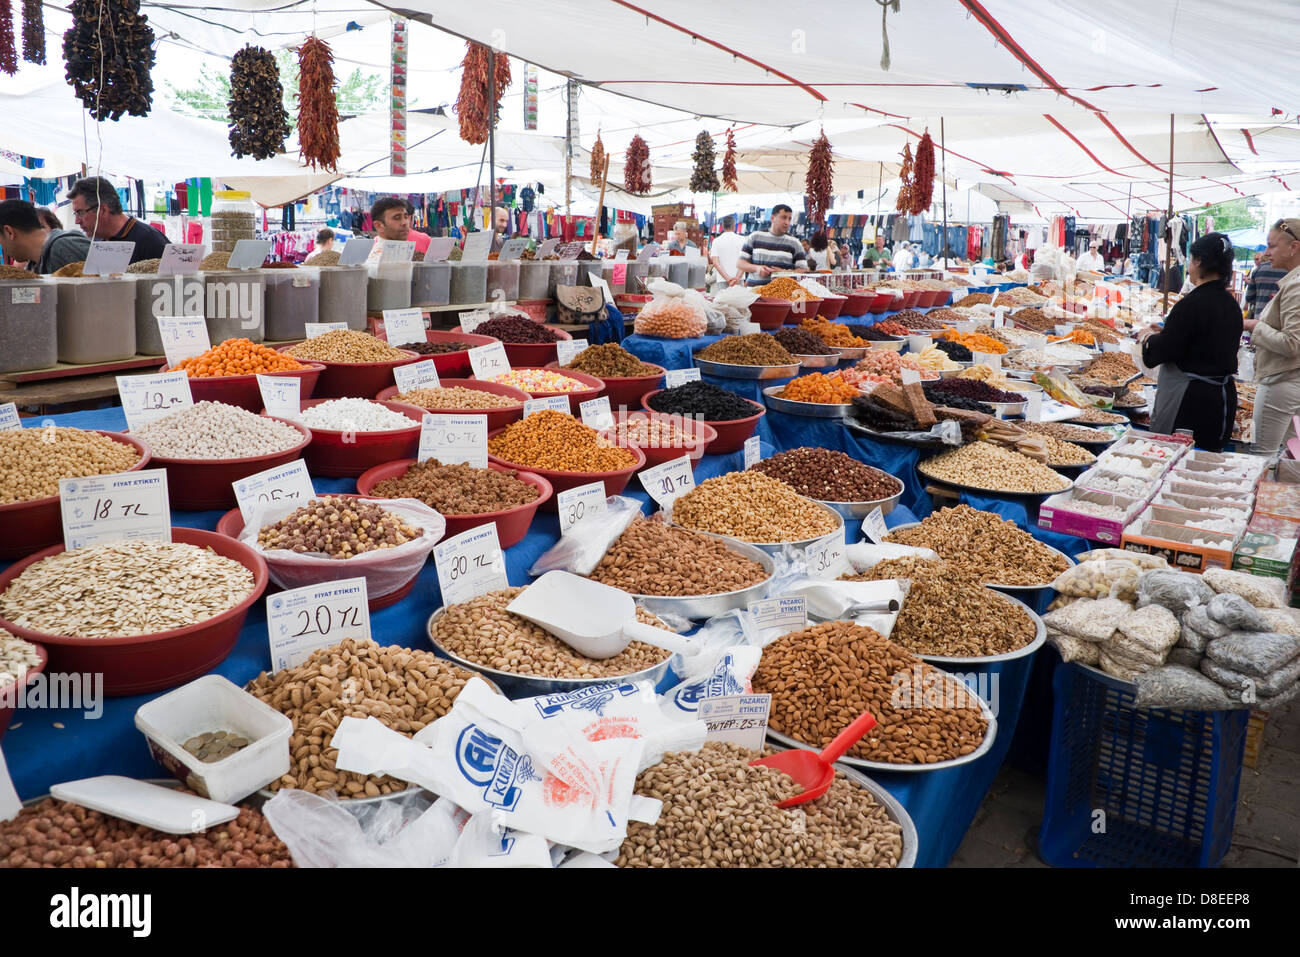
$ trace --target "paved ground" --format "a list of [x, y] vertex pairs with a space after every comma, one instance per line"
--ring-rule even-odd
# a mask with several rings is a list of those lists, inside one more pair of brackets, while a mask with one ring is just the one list
[[[1300, 698], [1269, 715], [1256, 768], [1243, 768], [1232, 845], [1223, 862], [1224, 867], [1295, 867], [1300, 864]], [[1034, 852], [1043, 814], [1045, 778], [1005, 765], [951, 863], [957, 867], [1046, 867]]]

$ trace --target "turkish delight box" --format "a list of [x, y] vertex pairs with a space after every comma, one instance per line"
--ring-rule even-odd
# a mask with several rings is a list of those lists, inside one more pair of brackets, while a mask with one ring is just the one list
[[1300, 522], [1300, 486], [1282, 482], [1262, 481], [1256, 491], [1256, 514], [1291, 520]]
[[1231, 568], [1234, 549], [1239, 536], [1207, 531], [1184, 525], [1171, 524], [1140, 518], [1125, 529], [1121, 545], [1127, 550], [1162, 555], [1173, 568], [1198, 573], [1212, 567]]
[[[1146, 500], [1116, 494], [1076, 488], [1068, 492], [1052, 496], [1045, 500], [1040, 508], [1038, 522], [1039, 527], [1062, 533], [1115, 545], [1121, 542], [1125, 527], [1142, 508]], [[1081, 503], [1101, 508], [1118, 509], [1119, 515], [1100, 515], [1078, 510]]]

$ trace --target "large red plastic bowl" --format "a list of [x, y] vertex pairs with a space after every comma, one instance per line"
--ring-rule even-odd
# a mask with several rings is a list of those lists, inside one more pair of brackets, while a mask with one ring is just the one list
[[[563, 396], [568, 397], [571, 415], [580, 416], [580, 406], [582, 402], [594, 399], [606, 394], [606, 383], [601, 379], [589, 374], [575, 371], [551, 369], [537, 369], [537, 371], [559, 371], [563, 375], [586, 384], [587, 388], [570, 392], [541, 391], [525, 390], [531, 398], [545, 398], [555, 396]], [[521, 372], [533, 367], [511, 366]]]
[[[745, 441], [753, 435], [757, 428], [759, 420], [766, 414], [766, 408], [755, 401], [745, 399], [758, 410], [755, 415], [740, 419], [727, 421], [705, 420], [705, 424], [711, 426], [717, 435], [708, 448], [709, 454], [722, 454], [734, 452], [743, 448]], [[662, 390], [655, 390], [642, 397], [642, 408], [648, 412], [657, 412], [650, 406], [650, 400]]]
[[[420, 359], [433, 359], [439, 378], [466, 377], [471, 375], [471, 367], [468, 356], [468, 350], [426, 356], [421, 354]], [[467, 333], [459, 333], [443, 330], [425, 330], [425, 342], [435, 343], [464, 342], [472, 348], [490, 344], [496, 341], [490, 337]], [[378, 337], [387, 340], [386, 333], [380, 333]]]
[[899, 308], [902, 309], [911, 309], [917, 307], [923, 294], [923, 290], [906, 290], [904, 296], [903, 301]]
[[[177, 459], [154, 455], [151, 464], [167, 469], [169, 500], [171, 507], [183, 510], [204, 510], [230, 507], [236, 503], [232, 482], [305, 456], [304, 450], [314, 443], [315, 434], [310, 429], [292, 420], [276, 418], [301, 432], [301, 441], [291, 448], [271, 454], [224, 459]], [[316, 398], [304, 404], [324, 401]]]
[[[416, 406], [385, 400], [379, 404], [412, 420], [411, 427], [384, 431], [358, 431], [354, 433], [341, 430], [312, 429], [312, 441], [303, 456], [312, 476], [352, 477], [358, 476], [373, 466], [399, 458], [413, 457], [417, 453], [424, 410]], [[302, 404], [303, 411], [329, 400], [325, 399], [313, 399]]]
[[[516, 399], [518, 404], [507, 408], [430, 409], [426, 411], [442, 414], [462, 415], [483, 414], [487, 415], [487, 427], [489, 431], [504, 427], [522, 417], [523, 403], [530, 398], [529, 394], [517, 388], [494, 382], [472, 379], [440, 377], [440, 385], [445, 388], [460, 387]], [[376, 399], [380, 401], [395, 400], [395, 396], [399, 394], [397, 386], [392, 386], [377, 394]]]
[[715, 428], [701, 420], [689, 418], [684, 416], [639, 410], [615, 413], [616, 424], [635, 418], [672, 421], [690, 437], [679, 447], [646, 445], [618, 440], [618, 429], [604, 430], [612, 442], [628, 445], [636, 444], [645, 456], [647, 469], [687, 454], [695, 464], [717, 439], [718, 434]]
[[828, 320], [832, 320], [839, 316], [847, 301], [847, 297], [838, 295], [823, 298], [818, 313], [819, 316]]
[[868, 313], [876, 297], [874, 292], [868, 290], [848, 294], [846, 303], [841, 311], [841, 315], [852, 317], [859, 317]]
[[[611, 409], [616, 412], [621, 407], [636, 409], [639, 405], [639, 399], [647, 390], [661, 387], [667, 370], [663, 367], [652, 363], [646, 363], [659, 371], [650, 375], [630, 377], [599, 377], [605, 387], [605, 395], [609, 398]], [[564, 369], [557, 361], [549, 364], [544, 368], [574, 376], [574, 370]]]
[[[604, 482], [606, 497], [620, 494], [627, 486], [633, 474], [645, 467], [645, 455], [636, 446], [623, 446], [635, 455], [636, 461], [633, 465], [619, 470], [604, 472], [571, 472], [542, 469], [511, 462], [489, 453], [489, 462], [508, 468], [531, 473], [545, 479], [552, 487], [554, 495], [539, 506], [546, 512], [558, 511], [558, 495], [562, 492], [598, 481]], [[499, 430], [489, 434], [489, 442], [503, 431]]]
[[789, 303], [790, 308], [783, 321], [785, 325], [798, 325], [805, 320], [815, 318], [819, 315], [822, 307], [822, 301], [794, 301]]
[[[0, 505], [0, 560], [22, 558], [38, 550], [60, 542], [63, 537], [60, 497], [55, 495], [26, 501]], [[128, 471], [142, 470], [151, 460], [151, 450], [144, 442], [128, 434], [97, 430], [89, 430], [135, 448], [142, 456]]]
[[[225, 659], [237, 642], [249, 609], [261, 598], [268, 581], [267, 565], [253, 548], [216, 532], [173, 526], [172, 541], [212, 549], [216, 554], [238, 561], [254, 573], [254, 583], [251, 592], [235, 606], [199, 624], [147, 635], [95, 638], [50, 635], [24, 628], [0, 618], [0, 626], [20, 637], [44, 645], [49, 655], [50, 672], [103, 674], [104, 694], [115, 697], [165, 690], [209, 672]], [[56, 545], [38, 552], [0, 573], [0, 593], [4, 592], [15, 578], [36, 562], [64, 551], [64, 545]]]
[[[554, 489], [548, 480], [533, 472], [517, 471], [516, 478], [538, 489], [539, 497], [527, 504], [500, 511], [466, 515], [444, 514], [446, 525], [445, 537], [451, 537], [476, 527], [496, 522], [500, 547], [504, 549], [519, 543], [524, 538], [539, 507], [552, 497]], [[379, 497], [374, 490], [378, 482], [403, 475], [417, 460], [409, 458], [383, 464], [370, 469], [357, 479], [358, 494], [368, 497]], [[508, 472], [513, 470], [490, 460], [488, 467], [499, 472]]]
[[[324, 367], [318, 380], [315, 391], [315, 398], [329, 398], [352, 397], [368, 398], [394, 382], [393, 369], [398, 366], [410, 364], [425, 358], [416, 353], [401, 349], [405, 358], [377, 362], [355, 363], [334, 362], [321, 360], [309, 360]], [[279, 351], [288, 351], [299, 342], [279, 347]]]
[[765, 297], [761, 297], [749, 306], [750, 319], [755, 322], [764, 330], [771, 330], [779, 328], [784, 322], [790, 311], [791, 303], [786, 300]]
[[[188, 382], [194, 402], [210, 401], [219, 402], [256, 412], [264, 406], [256, 374], [235, 376], [203, 377], [189, 377]], [[298, 378], [300, 382], [300, 398], [307, 399], [313, 396], [320, 377], [326, 367], [321, 363], [299, 360], [305, 365], [305, 369], [266, 373], [273, 376]], [[165, 363], [158, 371], [163, 372], [171, 371]]]
[[924, 294], [920, 302], [921, 307], [933, 308], [945, 305], [951, 294], [949, 290], [928, 290]]
[[[502, 342], [511, 367], [540, 367], [558, 358], [556, 343], [514, 343]], [[573, 336], [564, 330], [550, 326], [546, 326], [562, 340], [571, 340]], [[459, 334], [461, 326], [455, 326], [451, 332]], [[498, 341], [489, 337], [483, 337], [493, 341]]]
[[0, 738], [2, 738], [17, 710], [17, 704], [21, 700], [22, 688], [29, 683], [39, 674], [43, 672], [48, 662], [48, 653], [41, 644], [32, 643], [39, 658], [38, 663], [30, 667], [17, 682], [6, 685], [0, 685]]
[[891, 291], [885, 290], [875, 292], [875, 298], [869, 310], [870, 313], [879, 314], [891, 311], [896, 311], [894, 304], [897, 299]]

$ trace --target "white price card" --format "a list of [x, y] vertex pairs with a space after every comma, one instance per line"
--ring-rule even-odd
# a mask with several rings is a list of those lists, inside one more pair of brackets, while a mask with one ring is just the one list
[[1046, 348], [1048, 343], [1047, 337], [1040, 334], [1036, 334], [1026, 337], [1026, 348], [1040, 350]]
[[456, 464], [465, 463], [477, 468], [488, 467], [487, 418], [485, 414], [454, 414], [426, 413], [423, 417], [417, 457], [420, 462], [433, 458], [444, 464]]
[[466, 602], [483, 593], [509, 587], [504, 557], [499, 542], [496, 523], [492, 522], [447, 539], [435, 546], [434, 552], [436, 568], [444, 606]]
[[64, 545], [69, 550], [118, 541], [171, 542], [171, 522], [165, 469], [152, 469], [116, 474], [59, 480]]
[[706, 741], [716, 741], [729, 742], [750, 750], [761, 750], [764, 745], [771, 702], [771, 694], [751, 694], [708, 697], [699, 700], [697, 718], [707, 726]]
[[347, 322], [333, 322], [331, 323], [304, 323], [305, 338], [312, 338], [320, 336], [332, 331], [345, 330], [349, 328]]
[[545, 239], [540, 243], [535, 253], [535, 260], [539, 261], [543, 260], [548, 256], [554, 253], [560, 242], [558, 238]]
[[203, 316], [158, 316], [157, 321], [168, 367], [173, 368], [183, 360], [197, 356], [207, 351], [211, 346], [206, 321]]
[[752, 436], [744, 442], [744, 468], [747, 469], [751, 468], [761, 460], [761, 439], [757, 436]]
[[424, 257], [424, 262], [445, 262], [455, 244], [454, 237], [432, 237]]
[[467, 354], [474, 375], [477, 379], [487, 381], [511, 371], [510, 364], [505, 352], [504, 345], [500, 342], [494, 342], [489, 344], [469, 349]]
[[993, 328], [1001, 328], [1005, 326], [1005, 317], [1009, 307], [1005, 306], [999, 306], [994, 309], [994, 316], [992, 322]]
[[14, 305], [26, 305], [39, 304], [41, 301], [41, 294], [42, 290], [38, 287], [13, 287], [10, 291], [10, 302]]
[[418, 308], [383, 310], [384, 331], [388, 342], [395, 347], [413, 343], [422, 343], [426, 341], [423, 311]]
[[272, 672], [299, 665], [318, 649], [332, 646], [348, 638], [367, 642], [371, 636], [366, 578], [360, 577], [329, 581], [281, 592], [265, 599]]
[[806, 547], [805, 554], [808, 574], [819, 578], [834, 579], [852, 569], [846, 557], [843, 528]]
[[247, 522], [258, 507], [282, 501], [292, 501], [305, 505], [316, 496], [305, 462], [300, 459], [236, 480], [232, 485], [243, 519]]
[[921, 379], [920, 373], [913, 369], [904, 368], [900, 370], [901, 380], [904, 386], [915, 383], [919, 383]]
[[524, 402], [522, 418], [527, 418], [532, 414], [546, 410], [550, 410], [566, 414], [570, 413], [570, 402], [565, 395], [529, 399]]
[[604, 303], [611, 306], [615, 301], [609, 285], [603, 277], [593, 275], [591, 278], [592, 285], [600, 290], [602, 294]]
[[865, 537], [876, 544], [882, 544], [889, 533], [881, 507], [877, 506], [864, 518], [862, 525], [862, 532]]
[[1144, 400], [1148, 412], [1152, 411], [1155, 407], [1156, 395], [1156, 386], [1144, 386], [1142, 391]]
[[474, 263], [487, 261], [493, 243], [494, 233], [489, 231], [472, 232], [467, 236], [464, 242], [461, 262]]
[[589, 341], [585, 339], [574, 339], [570, 340], [560, 340], [556, 342], [558, 364], [566, 367], [580, 353], [589, 347]]
[[612, 428], [615, 423], [608, 396], [604, 396], [580, 403], [580, 413], [583, 423], [594, 429], [601, 430]]
[[297, 376], [284, 376], [257, 374], [257, 382], [266, 414], [270, 416], [291, 419], [297, 419], [301, 413], [301, 378]]
[[83, 276], [107, 276], [125, 273], [126, 269], [135, 250], [135, 242], [121, 242], [92, 241], [83, 268]]
[[982, 365], [997, 370], [1001, 368], [1001, 355], [990, 353], [972, 352], [972, 360], [975, 365]]
[[374, 245], [375, 239], [367, 237], [355, 236], [345, 242], [340, 253], [340, 259], [339, 264], [344, 266], [359, 265], [366, 262]]
[[683, 369], [667, 370], [665, 377], [665, 388], [671, 388], [682, 385], [688, 382], [701, 380], [701, 373], [699, 369], [693, 367], [688, 369]]
[[616, 251], [615, 258], [616, 263], [626, 261], [629, 257], [629, 250], [625, 247]]
[[1044, 393], [1041, 391], [1032, 391], [1026, 392], [1027, 402], [1025, 416], [1027, 421], [1034, 422], [1038, 422], [1042, 420], [1043, 410], [1043, 397]]
[[578, 241], [565, 243], [557, 249], [557, 255], [561, 261], [575, 261], [584, 248], [588, 244], [584, 241]]
[[203, 255], [204, 246], [200, 244], [172, 243], [165, 247], [159, 263], [158, 276], [192, 274], [198, 271]]
[[0, 431], [12, 429], [18, 429], [22, 427], [16, 404], [11, 402], [0, 405]]
[[695, 485], [691, 459], [688, 454], [639, 472], [638, 476], [645, 489], [661, 508], [668, 507], [676, 498], [693, 490]]
[[563, 491], [558, 494], [557, 499], [561, 536], [568, 534], [578, 522], [599, 514], [605, 510], [607, 496], [604, 483], [598, 480], [592, 483]]
[[490, 320], [492, 317], [490, 310], [475, 310], [458, 313], [458, 317], [460, 322], [461, 331], [465, 333], [472, 333], [481, 325]]
[[188, 377], [184, 371], [135, 376], [117, 376], [117, 386], [129, 430], [136, 430], [172, 412], [192, 405], [193, 401]]
[[653, 242], [645, 246], [638, 252], [637, 261], [642, 262], [648, 260], [659, 253], [659, 246]]
[[380, 264], [401, 263], [407, 263], [412, 261], [415, 250], [415, 241], [403, 241], [381, 240], [379, 259]]
[[768, 640], [803, 629], [807, 624], [806, 598], [801, 596], [766, 599], [749, 603], [748, 611], [762, 639]]
[[228, 261], [228, 269], [244, 270], [261, 267], [272, 250], [272, 242], [268, 240], [250, 240], [245, 239], [237, 241]]
[[435, 363], [431, 358], [410, 364], [394, 367], [393, 372], [399, 394], [403, 394], [417, 388], [440, 388], [440, 382]]
[[518, 260], [523, 251], [526, 249], [529, 243], [529, 239], [525, 238], [512, 238], [504, 241], [499, 252], [498, 261], [513, 261]]

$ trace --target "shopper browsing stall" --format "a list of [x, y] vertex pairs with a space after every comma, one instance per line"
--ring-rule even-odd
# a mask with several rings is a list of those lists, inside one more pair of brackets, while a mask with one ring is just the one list
[[78, 225], [91, 240], [122, 242], [131, 242], [135, 246], [130, 259], [131, 263], [160, 258], [169, 241], [162, 232], [124, 213], [118, 193], [109, 181], [101, 177], [88, 177], [75, 183], [68, 195], [74, 219]]
[[1291, 417], [1300, 411], [1300, 217], [1278, 220], [1269, 231], [1267, 253], [1272, 267], [1287, 271], [1278, 284], [1278, 291], [1257, 319], [1247, 320], [1244, 325], [1251, 332], [1256, 354], [1256, 378], [1259, 385], [1254, 409], [1255, 451], [1263, 455], [1275, 455], [1291, 431]]
[[0, 246], [6, 255], [14, 260], [28, 263], [28, 268], [40, 274], [51, 273], [70, 263], [84, 261], [87, 257], [91, 240], [73, 230], [52, 229], [47, 226], [32, 203], [22, 200], [12, 199], [0, 202]]
[[873, 245], [864, 250], [862, 256], [862, 264], [864, 268], [876, 266], [881, 264], [888, 265], [891, 260], [891, 252], [886, 248], [883, 233], [878, 232], [874, 239]]
[[1105, 273], [1105, 263], [1099, 252], [1100, 245], [1099, 241], [1093, 240], [1090, 244], [1088, 251], [1080, 255], [1077, 261], [1077, 270]]
[[808, 268], [807, 259], [801, 242], [788, 233], [792, 217], [791, 207], [783, 204], [774, 206], [771, 229], [755, 231], [746, 240], [741, 250], [737, 268], [746, 275], [745, 281], [748, 286], [764, 285], [769, 277], [780, 271], [794, 270], [805, 273]]
[[746, 240], [734, 231], [735, 223], [734, 217], [726, 216], [721, 223], [723, 231], [713, 240], [710, 250], [710, 263], [717, 272], [722, 284], [729, 286], [737, 285], [741, 280], [741, 273], [738, 266], [741, 251]]

